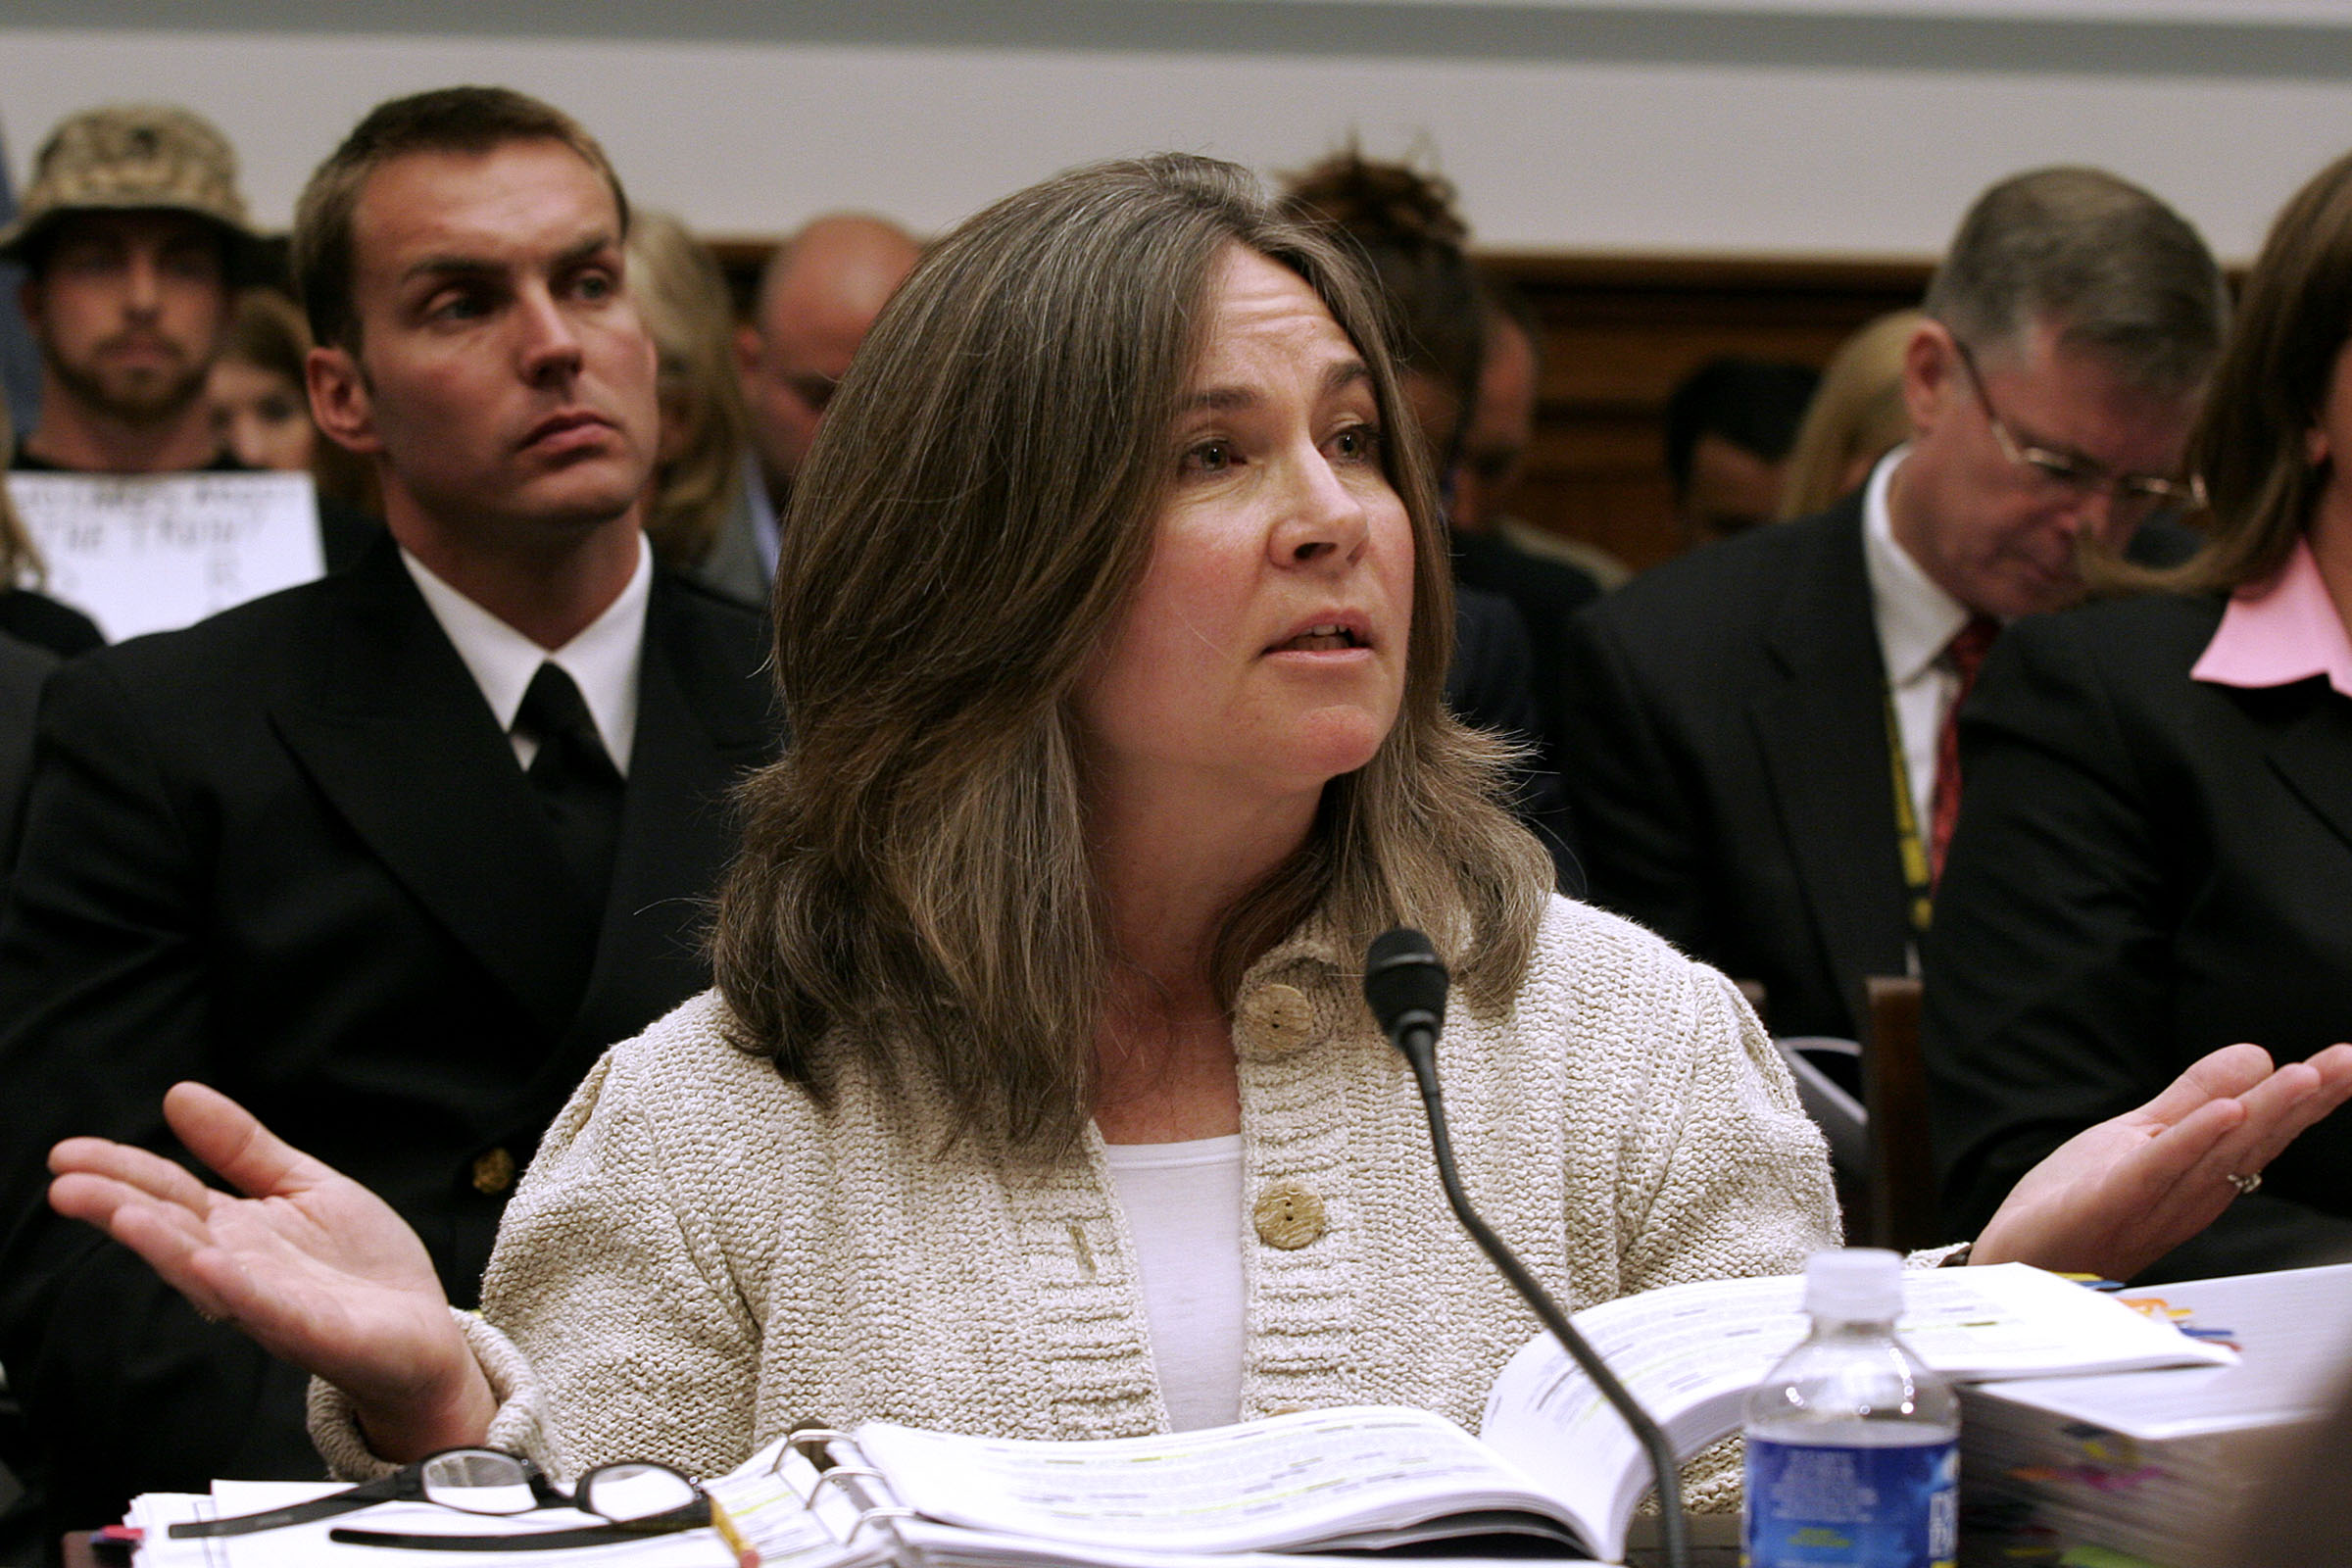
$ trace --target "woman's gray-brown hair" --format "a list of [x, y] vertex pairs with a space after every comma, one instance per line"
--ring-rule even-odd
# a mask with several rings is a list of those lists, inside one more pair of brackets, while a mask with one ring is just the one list
[[794, 733], [788, 754], [744, 786], [745, 848], [722, 887], [713, 938], [715, 975], [745, 1039], [821, 1099], [850, 1062], [880, 1076], [926, 1075], [954, 1100], [964, 1132], [1048, 1158], [1073, 1148], [1093, 1112], [1093, 1050], [1113, 958], [1090, 857], [1072, 695], [1130, 600], [1153, 549], [1155, 516], [1177, 469], [1176, 415], [1210, 323], [1219, 260], [1237, 245], [1286, 266], [1312, 287], [1366, 359], [1387, 441], [1383, 461], [1413, 523], [1418, 572], [1401, 714], [1370, 764], [1329, 785], [1307, 845], [1226, 912], [1209, 976], [1229, 1004], [1249, 962], [1315, 912], [1351, 951], [1399, 919], [1430, 929], [1471, 1000], [1498, 1004], [1521, 978], [1550, 875], [1545, 856], [1494, 800], [1503, 748], [1452, 721], [1441, 703], [1453, 613], [1441, 526], [1368, 282], [1327, 239], [1276, 214], [1244, 170], [1174, 155], [1078, 169], [990, 207], [934, 247], [866, 337], [793, 492], [774, 601], [778, 680]]
[[733, 360], [734, 318], [724, 277], [712, 253], [678, 220], [666, 213], [641, 210], [635, 215], [626, 245], [628, 285], [657, 348], [662, 440], [643, 523], [649, 542], [664, 564], [686, 568], [704, 561], [739, 501], [749, 425]]
[[1386, 298], [1398, 370], [1422, 375], [1451, 403], [1452, 428], [1423, 430], [1441, 467], [1455, 461], [1474, 405], [1485, 353], [1486, 324], [1477, 274], [1465, 252], [1469, 231], [1449, 180], [1410, 163], [1372, 161], [1352, 143], [1291, 178], [1281, 200], [1285, 214], [1324, 226], [1350, 248]]
[[2329, 165], [2289, 199], [2279, 214], [2244, 285], [2235, 323], [2189, 444], [2189, 469], [2203, 480], [2209, 514], [2209, 544], [2173, 572], [2140, 573], [2140, 584], [2188, 591], [2225, 591], [2268, 579], [2281, 569], [2307, 525], [2333, 465], [2352, 460], [2346, 453], [2315, 466], [2308, 454], [2307, 437], [2323, 416], [2334, 367], [2352, 337], [2352, 153]]

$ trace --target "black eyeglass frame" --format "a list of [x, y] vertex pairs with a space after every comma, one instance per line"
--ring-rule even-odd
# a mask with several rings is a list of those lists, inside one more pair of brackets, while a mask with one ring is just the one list
[[[529, 1458], [474, 1445], [440, 1450], [388, 1475], [318, 1498], [247, 1515], [173, 1523], [168, 1532], [173, 1540], [232, 1537], [305, 1524], [391, 1501], [420, 1501], [478, 1517], [512, 1517], [528, 1509], [472, 1508], [432, 1495], [424, 1478], [431, 1467], [463, 1455], [488, 1457], [514, 1464], [533, 1499], [530, 1507], [571, 1507], [595, 1513], [585, 1500], [593, 1494], [599, 1478], [620, 1470], [657, 1471], [675, 1478], [688, 1491], [688, 1499], [674, 1508], [639, 1518], [612, 1520], [597, 1529], [636, 1532], [690, 1528], [707, 1521], [708, 1500], [699, 1484], [668, 1465], [653, 1461], [617, 1461], [591, 1469], [568, 1494], [552, 1483]], [[707, 1517], [691, 1518], [700, 1509]]]
[[1983, 414], [2005, 459], [2013, 466], [2079, 495], [2104, 494], [2117, 508], [2128, 508], [2136, 521], [2166, 509], [2201, 510], [2207, 501], [2201, 475], [2179, 479], [2146, 474], [2112, 474], [2099, 466], [2021, 440], [1993, 405], [1983, 374], [1968, 344], [1953, 335], [1952, 342]]

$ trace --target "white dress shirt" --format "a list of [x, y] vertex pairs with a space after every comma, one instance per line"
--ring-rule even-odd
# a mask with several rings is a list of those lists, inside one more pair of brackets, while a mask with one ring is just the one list
[[1874, 468], [1865, 488], [1863, 542], [1866, 572], [1872, 596], [1877, 635], [1890, 689], [1914, 810], [1923, 838], [1927, 833], [1936, 768], [1937, 740], [1946, 712], [1959, 691], [1958, 677], [1945, 654], [1952, 639], [1971, 617], [1968, 608], [1932, 580], [1894, 537], [1887, 502], [1891, 478], [1909, 450], [1905, 445], [1887, 454]]
[[637, 565], [625, 589], [598, 617], [558, 650], [547, 651], [433, 574], [423, 564], [403, 548], [401, 559], [435, 617], [474, 678], [501, 728], [507, 731], [518, 761], [527, 769], [536, 754], [537, 740], [514, 733], [514, 717], [541, 663], [553, 662], [575, 681], [616, 772], [626, 778], [633, 745], [644, 626], [652, 574], [652, 557], [640, 534]]

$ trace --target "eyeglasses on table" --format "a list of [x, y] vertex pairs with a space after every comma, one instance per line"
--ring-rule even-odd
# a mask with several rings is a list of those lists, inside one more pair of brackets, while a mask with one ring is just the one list
[[591, 1469], [569, 1493], [553, 1484], [530, 1459], [485, 1447], [462, 1447], [440, 1451], [391, 1474], [318, 1498], [252, 1514], [172, 1524], [169, 1534], [175, 1539], [230, 1537], [305, 1524], [386, 1502], [422, 1501], [475, 1516], [510, 1517], [545, 1507], [568, 1507], [598, 1516], [605, 1524], [577, 1529], [490, 1536], [459, 1536], [337, 1529], [331, 1538], [343, 1543], [429, 1549], [522, 1549], [597, 1544], [620, 1534], [691, 1529], [712, 1524], [710, 1501], [696, 1483], [668, 1465], [648, 1461], [619, 1461]]

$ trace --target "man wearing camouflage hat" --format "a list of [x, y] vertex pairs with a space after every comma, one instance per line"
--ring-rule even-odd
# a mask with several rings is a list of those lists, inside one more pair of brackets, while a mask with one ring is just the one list
[[[218, 128], [187, 110], [160, 105], [116, 105], [85, 111], [62, 121], [41, 148], [18, 219], [0, 233], [0, 258], [22, 262], [28, 275], [20, 302], [42, 359], [40, 422], [19, 443], [14, 466], [20, 470], [131, 474], [241, 470], [213, 428], [204, 398], [205, 380], [221, 343], [236, 286], [262, 276], [261, 247], [236, 185], [235, 154]], [[364, 551], [372, 529], [349, 509], [321, 506], [319, 533], [327, 566], [338, 567]]]

